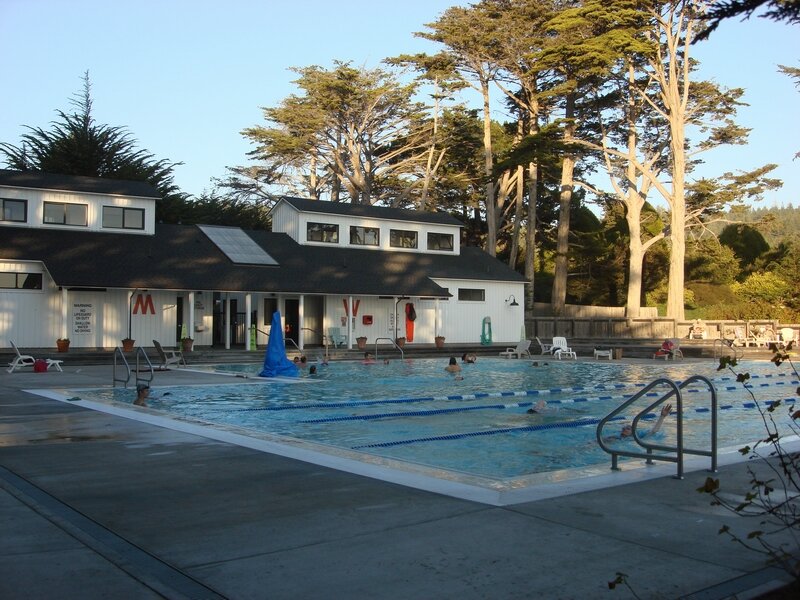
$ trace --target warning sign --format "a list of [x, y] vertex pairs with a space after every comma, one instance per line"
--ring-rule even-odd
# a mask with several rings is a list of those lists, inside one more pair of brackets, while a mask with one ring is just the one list
[[73, 303], [73, 310], [72, 320], [73, 328], [73, 334], [78, 335], [88, 335], [93, 333], [94, 307], [92, 303]]

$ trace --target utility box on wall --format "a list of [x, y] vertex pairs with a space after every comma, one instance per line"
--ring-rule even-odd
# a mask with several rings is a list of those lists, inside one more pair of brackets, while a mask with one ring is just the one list
[[362, 318], [362, 324], [365, 325], [372, 325], [373, 323], [373, 316], [371, 315], [363, 315]]

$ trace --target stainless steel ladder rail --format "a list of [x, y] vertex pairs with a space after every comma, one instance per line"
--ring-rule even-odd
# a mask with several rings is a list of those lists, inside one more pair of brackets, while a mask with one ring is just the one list
[[[684, 454], [711, 456], [711, 471], [717, 471], [717, 400], [716, 391], [711, 381], [703, 376], [695, 375], [687, 379], [679, 385], [667, 378], [658, 378], [643, 388], [597, 423], [596, 434], [598, 445], [612, 456], [612, 470], [619, 470], [618, 463], [619, 457], [644, 458], [649, 465], [654, 460], [677, 463], [677, 479], [683, 479]], [[711, 392], [711, 450], [685, 448], [683, 438], [683, 398], [681, 390], [691, 383], [699, 381], [706, 384]], [[606, 424], [654, 388], [663, 384], [672, 389], [643, 409], [635, 416], [632, 423], [633, 441], [647, 452], [633, 451], [609, 447], [603, 438], [603, 429]], [[674, 396], [677, 406], [676, 446], [667, 446], [646, 442], [637, 435], [637, 428], [640, 420], [655, 408]], [[667, 452], [671, 454], [653, 454], [654, 451]]]
[[744, 357], [744, 351], [740, 348], [733, 345], [726, 340], [722, 339], [715, 339], [713, 345], [713, 354], [715, 359], [720, 357], [729, 351], [733, 353], [733, 357], [738, 360]]
[[404, 360], [404, 352], [402, 348], [400, 348], [392, 338], [384, 337], [386, 338], [376, 338], [375, 343], [375, 348], [374, 353], [376, 360], [378, 357], [378, 341], [388, 341], [393, 347], [399, 351], [401, 356], [401, 360]]
[[[137, 386], [141, 383], [148, 385], [148, 387], [154, 378], [154, 369], [150, 360], [146, 353], [142, 347], [137, 347], [136, 354], [136, 377], [135, 381]], [[143, 361], [147, 365], [147, 369], [145, 372], [149, 373], [149, 377], [140, 377], [138, 373], [142, 372], [141, 366]]]
[[[131, 373], [130, 367], [120, 347], [116, 347], [113, 353], [113, 377], [112, 386], [116, 388], [117, 382], [121, 382], [126, 389], [130, 379]], [[117, 377], [118, 356], [125, 370], [125, 377]]]

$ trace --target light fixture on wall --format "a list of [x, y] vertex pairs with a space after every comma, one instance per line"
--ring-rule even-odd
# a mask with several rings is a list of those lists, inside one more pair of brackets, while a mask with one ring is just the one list
[[519, 306], [519, 305], [516, 300], [514, 295], [510, 295], [505, 301], [508, 305], [512, 307]]

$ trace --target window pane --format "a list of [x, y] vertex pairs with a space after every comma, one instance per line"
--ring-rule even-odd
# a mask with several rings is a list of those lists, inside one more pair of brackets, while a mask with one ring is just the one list
[[16, 289], [16, 273], [0, 272], [0, 288], [5, 289]]
[[121, 228], [123, 225], [123, 210], [119, 207], [115, 207], [103, 206], [103, 219], [102, 226], [108, 228]]
[[379, 246], [379, 229], [370, 227], [350, 226], [350, 243], [353, 245], [360, 245]]
[[458, 293], [458, 299], [461, 301], [485, 301], [485, 290], [483, 289], [459, 288]]
[[435, 233], [428, 233], [428, 250], [442, 250], [453, 251], [453, 235], [449, 234]]
[[390, 232], [390, 246], [400, 248], [417, 248], [417, 232], [414, 231], [398, 230], [391, 229]]
[[45, 202], [44, 206], [43, 217], [44, 223], [60, 224], [64, 223], [64, 204], [49, 203]]
[[124, 227], [128, 229], [144, 229], [144, 209], [125, 209], [124, 214]]
[[87, 226], [87, 205], [73, 204], [66, 204], [66, 224], [70, 225]]
[[308, 223], [307, 228], [307, 240], [311, 241], [331, 243], [338, 243], [338, 238], [339, 226], [334, 224], [312, 223]]
[[21, 288], [24, 289], [42, 289], [42, 274], [39, 273], [35, 274], [20, 274]]
[[23, 200], [16, 200], [6, 199], [2, 201], [2, 220], [20, 222], [26, 222], [26, 214], [27, 202]]

